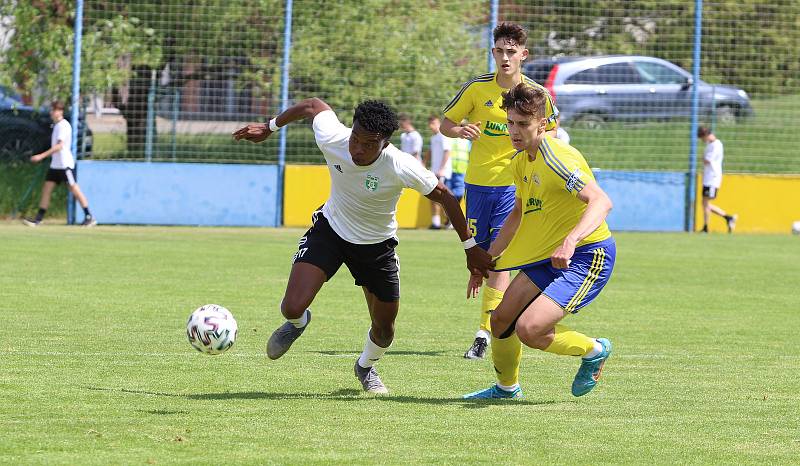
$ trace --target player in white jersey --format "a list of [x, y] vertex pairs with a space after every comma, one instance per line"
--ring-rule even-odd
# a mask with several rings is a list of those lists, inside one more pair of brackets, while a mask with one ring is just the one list
[[412, 156], [399, 150], [388, 141], [398, 128], [397, 116], [391, 108], [379, 101], [365, 101], [356, 106], [351, 129], [340, 123], [332, 109], [320, 99], [311, 98], [292, 106], [265, 124], [251, 124], [233, 133], [233, 138], [261, 142], [287, 123], [307, 118], [312, 119], [316, 142], [325, 157], [331, 178], [331, 193], [325, 204], [312, 215], [313, 225], [300, 240], [280, 310], [287, 321], [272, 334], [267, 345], [267, 354], [272, 360], [281, 357], [304, 331], [310, 320], [311, 314], [308, 308], [323, 285], [345, 263], [358, 285], [363, 289], [371, 319], [371, 325], [363, 351], [354, 366], [355, 373], [365, 391], [375, 393], [388, 393], [373, 366], [389, 348], [394, 336], [394, 323], [399, 307], [399, 288], [398, 259], [395, 252], [397, 223], [395, 212], [402, 188], [410, 187], [443, 206], [462, 242], [467, 256], [467, 269], [488, 276], [491, 257], [475, 244], [457, 201], [444, 185]]
[[88, 201], [77, 183], [74, 171], [75, 167], [75, 161], [71, 150], [72, 130], [70, 123], [64, 117], [64, 103], [55, 100], [51, 105], [50, 115], [54, 125], [51, 137], [51, 148], [44, 152], [34, 155], [29, 159], [36, 164], [51, 155], [51, 161], [42, 190], [38, 212], [34, 218], [24, 218], [22, 222], [31, 227], [39, 226], [49, 206], [52, 193], [56, 185], [63, 182], [67, 183], [69, 189], [83, 208], [85, 216], [82, 226], [91, 227], [97, 224], [88, 207]]
[[724, 156], [722, 141], [717, 138], [708, 127], [698, 127], [697, 137], [704, 141], [706, 145], [703, 158], [704, 169], [703, 174], [702, 202], [703, 208], [703, 217], [704, 223], [701, 232], [708, 233], [708, 225], [711, 212], [725, 218], [729, 234], [732, 233], [735, 228], [738, 215], [730, 215], [725, 211], [719, 207], [710, 202], [717, 197], [722, 181], [722, 164]]

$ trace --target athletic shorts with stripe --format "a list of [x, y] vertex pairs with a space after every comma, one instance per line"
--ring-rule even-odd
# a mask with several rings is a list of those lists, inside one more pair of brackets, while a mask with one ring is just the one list
[[75, 184], [76, 180], [74, 170], [70, 168], [63, 169], [59, 169], [49, 168], [47, 172], [45, 180], [48, 181], [54, 182], [57, 184], [64, 182], [71, 186]]
[[507, 217], [513, 209], [515, 202], [515, 186], [490, 187], [466, 184], [466, 216], [468, 225], [478, 245], [485, 250], [488, 250], [491, 243], [497, 236]]
[[395, 251], [398, 242], [396, 238], [391, 238], [375, 244], [354, 244], [343, 239], [334, 231], [320, 209], [312, 215], [313, 225], [300, 240], [298, 250], [294, 256], [294, 261], [312, 264], [323, 270], [329, 281], [344, 263], [354, 277], [356, 286], [364, 286], [382, 302], [397, 302], [400, 296], [399, 261]]
[[609, 280], [614, 266], [616, 254], [616, 246], [613, 237], [599, 242], [585, 245], [577, 248], [567, 269], [558, 269], [553, 267], [549, 258], [521, 268], [531, 281], [541, 290], [543, 294], [551, 299], [567, 312], [574, 314], [594, 300]]

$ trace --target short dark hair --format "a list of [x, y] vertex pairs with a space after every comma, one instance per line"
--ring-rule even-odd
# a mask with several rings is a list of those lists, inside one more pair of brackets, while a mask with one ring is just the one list
[[711, 132], [709, 128], [704, 126], [699, 126], [697, 130], [697, 137], [699, 138], [703, 138], [708, 136]]
[[505, 39], [510, 42], [520, 46], [525, 47], [528, 35], [526, 30], [519, 24], [508, 22], [503, 22], [498, 24], [493, 31], [493, 38], [495, 43], [500, 39]]
[[429, 123], [435, 120], [441, 120], [440, 116], [437, 114], [431, 114], [430, 116], [429, 114], [428, 121]]
[[64, 111], [65, 105], [64, 107], [64, 103], [60, 100], [55, 100], [51, 102], [51, 109], [56, 110]]
[[397, 115], [394, 110], [385, 103], [377, 100], [367, 100], [358, 104], [355, 109], [353, 120], [366, 130], [373, 133], [377, 133], [385, 137], [390, 137], [399, 127]]
[[544, 117], [546, 112], [546, 105], [549, 95], [547, 90], [543, 88], [530, 86], [524, 82], [517, 85], [506, 92], [502, 93], [502, 101], [501, 108], [507, 112], [509, 109], [513, 109], [523, 114], [539, 118]]
[[398, 114], [398, 120], [402, 122], [405, 121], [411, 121], [411, 116], [407, 113], [406, 113], [403, 112]]

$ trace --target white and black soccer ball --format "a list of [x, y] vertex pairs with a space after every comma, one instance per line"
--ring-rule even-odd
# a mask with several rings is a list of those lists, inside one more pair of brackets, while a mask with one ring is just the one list
[[234, 344], [238, 331], [238, 325], [230, 311], [224, 307], [214, 304], [207, 304], [196, 309], [189, 317], [186, 329], [188, 341], [195, 349], [208, 355], [217, 355], [226, 351]]
[[792, 224], [792, 233], [795, 235], [800, 235], [800, 220], [796, 221], [795, 220]]

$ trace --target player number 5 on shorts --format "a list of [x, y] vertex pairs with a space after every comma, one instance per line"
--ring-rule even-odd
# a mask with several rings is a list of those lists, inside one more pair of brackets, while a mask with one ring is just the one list
[[477, 219], [472, 218], [468, 218], [468, 226], [472, 236], [477, 238], [477, 228], [476, 223]]

